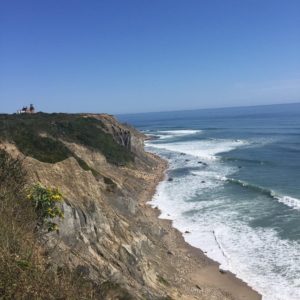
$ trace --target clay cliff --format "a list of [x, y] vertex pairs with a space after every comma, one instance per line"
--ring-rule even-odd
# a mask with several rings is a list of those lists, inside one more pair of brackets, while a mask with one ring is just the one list
[[90, 280], [100, 287], [106, 285], [106, 299], [233, 299], [229, 292], [212, 285], [201, 285], [201, 280], [192, 275], [199, 269], [211, 264], [206, 258], [195, 255], [177, 246], [184, 241], [180, 234], [171, 228], [170, 223], [156, 219], [157, 213], [146, 205], [151, 198], [157, 184], [163, 178], [166, 163], [154, 155], [146, 152], [143, 147], [145, 136], [128, 125], [121, 124], [112, 116], [104, 114], [86, 114], [74, 115], [56, 114], [50, 115], [39, 114], [27, 116], [0, 116], [0, 131], [1, 147], [15, 157], [23, 157], [29, 184], [40, 182], [43, 186], [56, 187], [61, 191], [64, 200], [62, 204], [64, 218], [55, 220], [59, 226], [59, 232], [52, 232], [41, 236], [41, 242], [47, 250], [47, 260], [53, 269], [66, 265]]

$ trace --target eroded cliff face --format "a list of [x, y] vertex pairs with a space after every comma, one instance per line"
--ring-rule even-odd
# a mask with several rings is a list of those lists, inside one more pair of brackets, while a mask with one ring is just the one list
[[[61, 190], [64, 198], [63, 209], [65, 217], [61, 220], [57, 220], [60, 229], [59, 234], [55, 233], [48, 234], [44, 237], [52, 264], [58, 266], [66, 264], [82, 273], [98, 283], [108, 282], [115, 283], [127, 289], [134, 298], [140, 298], [155, 299], [166, 294], [161, 288], [157, 276], [157, 272], [148, 256], [154, 251], [155, 246], [147, 234], [148, 229], [138, 225], [143, 223], [143, 214], [138, 202], [150, 196], [162, 172], [163, 164], [158, 158], [144, 152], [143, 147], [143, 135], [132, 129], [119, 123], [111, 116], [102, 114], [103, 115], [88, 115], [82, 117], [92, 117], [102, 121], [105, 127], [106, 132], [112, 135], [115, 141], [135, 154], [135, 162], [129, 166], [118, 166], [108, 163], [104, 155], [100, 152], [82, 145], [62, 140], [69, 149], [92, 169], [98, 173], [96, 177], [91, 170], [83, 170], [74, 157], [70, 157], [60, 162], [54, 163], [45, 163], [28, 156], [23, 161], [29, 175], [29, 179], [32, 183], [39, 182], [46, 186], [57, 187]], [[23, 155], [14, 144], [2, 141], [2, 145], [13, 155]]]
[[[101, 120], [107, 133], [111, 134], [116, 142], [134, 153], [134, 162], [122, 166], [109, 163], [104, 155], [99, 151], [81, 144], [59, 138], [74, 155], [56, 163], [46, 163], [29, 156], [24, 157], [24, 164], [28, 172], [30, 182], [34, 183], [39, 182], [44, 185], [59, 188], [64, 198], [63, 206], [64, 218], [57, 221], [59, 225], [59, 233], [49, 233], [43, 239], [48, 250], [48, 254], [51, 265], [56, 266], [67, 265], [93, 280], [96, 284], [102, 284], [106, 282], [125, 288], [131, 296], [125, 299], [171, 299], [231, 299], [229, 294], [217, 289], [209, 287], [199, 287], [192, 275], [194, 269], [207, 265], [207, 260], [192, 256], [184, 250], [176, 249], [176, 239], [182, 242], [182, 238], [177, 231], [172, 231], [173, 237], [168, 240], [168, 236], [171, 232], [171, 224], [158, 221], [154, 212], [147, 207], [146, 203], [151, 197], [157, 184], [162, 178], [167, 164], [159, 158], [143, 150], [144, 135], [129, 127], [118, 123], [111, 115], [82, 115], [83, 118], [90, 117]], [[2, 140], [2, 146], [13, 155], [23, 155], [13, 143]], [[117, 288], [113, 288], [107, 299], [123, 299]], [[84, 161], [90, 170], [85, 170], [80, 166], [79, 161]]]
[[[48, 242], [51, 255], [56, 264], [63, 264], [67, 263], [78, 270], [96, 281], [105, 281], [116, 282], [125, 286], [137, 296], [148, 295], [150, 300], [151, 294], [155, 295], [156, 273], [151, 267], [151, 263], [148, 258], [148, 254], [155, 250], [152, 242], [137, 224], [142, 221], [142, 214], [138, 202], [141, 197], [146, 197], [145, 192], [148, 188], [149, 181], [157, 181], [149, 172], [109, 166], [99, 153], [94, 153], [77, 145], [70, 145], [78, 156], [85, 159], [96, 170], [101, 174], [102, 178], [95, 178], [91, 171], [82, 170], [74, 158], [52, 165], [41, 163], [31, 159], [27, 159], [27, 166], [34, 181], [38, 180], [44, 185], [60, 187], [65, 200], [63, 207], [65, 218], [59, 222], [59, 236], [55, 233], [48, 236]], [[151, 293], [152, 285], [155, 289]]]
[[131, 151], [141, 160], [147, 163], [147, 164], [151, 164], [152, 162], [148, 155], [145, 155], [144, 147], [144, 143], [146, 136], [137, 130], [133, 127], [127, 124], [121, 124], [116, 120], [114, 116], [106, 114], [90, 115], [92, 114], [86, 116], [90, 116], [102, 121], [105, 126], [107, 132], [111, 134], [116, 142]]

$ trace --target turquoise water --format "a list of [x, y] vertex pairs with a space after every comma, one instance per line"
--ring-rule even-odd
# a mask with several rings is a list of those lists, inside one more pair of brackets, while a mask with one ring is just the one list
[[187, 230], [192, 233], [183, 235], [189, 243], [206, 251], [207, 255], [221, 263], [221, 268], [232, 271], [263, 295], [263, 299], [273, 299], [288, 300], [300, 299], [300, 104], [292, 104], [239, 108], [235, 108], [127, 115], [118, 116], [120, 120], [128, 122], [150, 135], [154, 135], [156, 139], [147, 142], [147, 149], [167, 159], [171, 165], [166, 177], [173, 179], [161, 182], [151, 204], [159, 206], [162, 212], [161, 217], [174, 220], [174, 226], [183, 232]]

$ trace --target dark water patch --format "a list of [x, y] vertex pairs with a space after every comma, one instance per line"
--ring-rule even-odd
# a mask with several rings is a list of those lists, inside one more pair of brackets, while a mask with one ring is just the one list
[[[168, 173], [169, 177], [184, 177], [191, 174], [192, 171], [198, 171], [203, 169], [203, 167], [181, 167], [183, 168], [179, 168], [172, 170], [171, 169]], [[196, 174], [195, 176], [197, 176]]]
[[300, 215], [297, 210], [292, 210], [287, 207], [282, 207], [282, 206], [278, 209], [280, 202], [277, 207], [273, 205], [268, 207], [268, 211], [259, 215], [253, 220], [248, 224], [253, 228], [268, 228], [273, 229], [277, 233], [280, 238], [285, 240], [287, 239], [291, 241], [298, 241], [299, 243], [300, 237], [300, 232], [298, 227]]
[[294, 153], [299, 154], [300, 152], [300, 148], [299, 146], [294, 147], [290, 145], [280, 145], [282, 146], [278, 146], [278, 150], [281, 150], [282, 153]]
[[245, 158], [233, 157], [229, 157], [223, 156], [222, 159], [224, 161], [235, 162], [239, 163], [239, 162], [248, 164], [265, 165], [272, 165], [272, 163], [271, 161], [261, 160], [252, 159], [248, 158], [249, 159]]
[[212, 204], [201, 208], [197, 208], [188, 210], [182, 212], [182, 216], [189, 217], [195, 217], [195, 222], [197, 219], [197, 217], [201, 217], [202, 214], [207, 214], [208, 212], [212, 212], [216, 210], [217, 209], [222, 209], [223, 207], [226, 208], [227, 206], [225, 203], [224, 205], [217, 203], [219, 204]]

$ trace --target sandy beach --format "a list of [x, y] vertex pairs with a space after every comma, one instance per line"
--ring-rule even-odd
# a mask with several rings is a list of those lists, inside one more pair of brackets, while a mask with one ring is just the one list
[[[244, 282], [236, 277], [235, 275], [229, 272], [220, 271], [219, 264], [206, 256], [201, 250], [186, 243], [181, 232], [172, 227], [172, 221], [168, 220], [159, 219], [160, 212], [157, 207], [153, 208], [148, 203], [156, 192], [156, 188], [159, 182], [165, 179], [165, 173], [168, 167], [167, 162], [162, 159], [157, 157], [158, 165], [151, 174], [152, 180], [142, 196], [140, 205], [144, 214], [151, 226], [159, 227], [164, 233], [159, 241], [167, 251], [167, 255], [162, 256], [162, 261], [169, 260], [174, 269], [164, 270], [167, 278], [182, 294], [178, 293], [178, 299], [247, 299], [252, 300], [261, 299], [261, 296]], [[175, 268], [176, 274], [173, 273]]]

